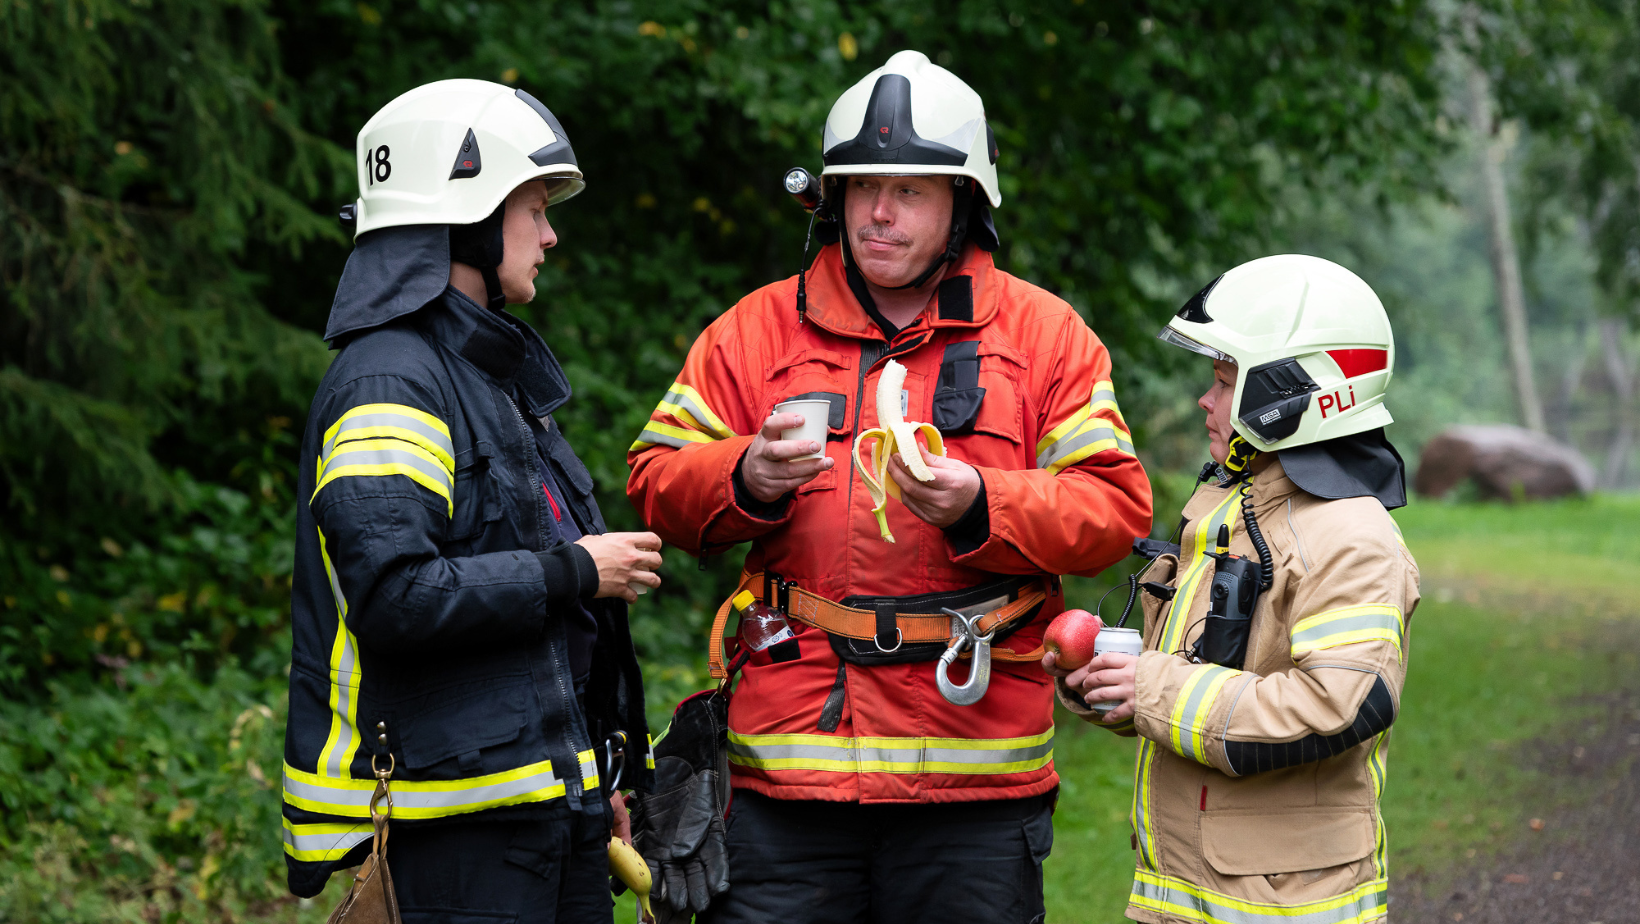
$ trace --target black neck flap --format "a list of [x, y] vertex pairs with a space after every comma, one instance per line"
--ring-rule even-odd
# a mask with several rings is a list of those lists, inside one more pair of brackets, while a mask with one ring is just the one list
[[1406, 506], [1405, 464], [1381, 427], [1360, 433], [1302, 446], [1278, 450], [1278, 457], [1287, 476], [1303, 491], [1324, 499], [1339, 499], [1363, 496], [1374, 496], [1389, 510]]
[[487, 305], [493, 312], [505, 309], [505, 300], [497, 271], [504, 257], [504, 232], [505, 200], [488, 216], [477, 223], [450, 226], [450, 259], [479, 269], [486, 283]]

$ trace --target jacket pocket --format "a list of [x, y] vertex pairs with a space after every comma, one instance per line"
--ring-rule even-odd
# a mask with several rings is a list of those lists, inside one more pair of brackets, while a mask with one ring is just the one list
[[447, 535], [447, 542], [461, 542], [475, 539], [484, 531], [486, 524], [500, 520], [502, 516], [498, 494], [490, 464], [493, 453], [492, 447], [485, 441], [478, 441], [472, 448], [464, 450], [456, 456], [453, 488], [454, 513]]
[[475, 755], [479, 750], [512, 741], [519, 737], [526, 723], [528, 698], [531, 692], [527, 683], [516, 683], [505, 687], [482, 689], [453, 697], [446, 691], [424, 697], [396, 710], [399, 741], [406, 767], [421, 770], [457, 756]]
[[1366, 858], [1375, 848], [1375, 827], [1370, 812], [1342, 810], [1307, 810], [1281, 814], [1249, 814], [1207, 813], [1201, 817], [1201, 841], [1204, 858], [1217, 873], [1230, 876], [1269, 875], [1324, 869], [1348, 864]]

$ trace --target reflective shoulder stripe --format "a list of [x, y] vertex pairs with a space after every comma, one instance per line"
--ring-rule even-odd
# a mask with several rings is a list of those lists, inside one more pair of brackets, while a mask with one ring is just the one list
[[648, 445], [667, 445], [676, 448], [682, 448], [695, 443], [705, 443], [714, 442], [711, 437], [695, 431], [673, 426], [650, 420], [635, 442], [629, 447], [629, 451], [639, 450]]
[[680, 382], [674, 382], [657, 406], [656, 413], [670, 416], [684, 426], [678, 426], [651, 419], [628, 451], [639, 451], [650, 445], [664, 445], [680, 448], [696, 443], [705, 443], [737, 436], [708, 405], [698, 391]]
[[298, 861], [307, 862], [322, 862], [339, 860], [356, 845], [373, 838], [373, 824], [368, 820], [350, 824], [344, 823], [294, 824], [286, 817], [283, 821], [285, 853]]
[[[1117, 404], [1113, 387], [1109, 380], [1094, 383], [1089, 402], [1053, 428], [1037, 443], [1037, 467], [1055, 474], [1098, 453], [1113, 449], [1134, 456], [1134, 448]], [[1094, 416], [1101, 411], [1110, 412], [1116, 420]]]
[[1174, 919], [1202, 924], [1363, 924], [1381, 919], [1385, 914], [1388, 898], [1388, 879], [1378, 878], [1333, 898], [1296, 905], [1280, 905], [1245, 901], [1194, 885], [1179, 878], [1138, 869], [1129, 899], [1134, 907]]
[[1225, 683], [1243, 672], [1215, 665], [1206, 665], [1191, 674], [1180, 691], [1172, 713], [1170, 725], [1170, 744], [1173, 752], [1202, 764], [1208, 764], [1204, 726], [1216, 700]]
[[897, 774], [943, 773], [972, 775], [1021, 773], [1039, 769], [1051, 763], [1053, 729], [1038, 735], [1018, 738], [994, 739], [840, 737], [820, 735], [745, 735], [729, 731], [729, 758], [732, 763], [757, 769], [829, 771], [853, 774], [873, 772]]
[[689, 386], [675, 382], [659, 404], [658, 409], [670, 414], [717, 439], [727, 439], [736, 435], [710, 408], [698, 392]]
[[416, 408], [397, 404], [370, 404], [355, 407], [347, 411], [325, 433], [320, 454], [322, 460], [328, 458], [339, 444], [354, 440], [381, 438], [393, 438], [414, 444], [431, 454], [448, 470], [454, 471], [454, 448], [448, 428], [442, 420]]
[[434, 455], [418, 445], [395, 439], [368, 439], [340, 444], [327, 458], [321, 460], [313, 499], [317, 497], [326, 486], [343, 477], [374, 477], [402, 475], [446, 500], [447, 513], [453, 517], [453, 470], [445, 467]]
[[1403, 639], [1404, 627], [1402, 614], [1398, 607], [1386, 604], [1372, 604], [1333, 610], [1305, 618], [1294, 625], [1290, 633], [1292, 657], [1296, 658], [1303, 653], [1363, 642], [1388, 642], [1396, 648], [1399, 657], [1404, 657]]
[[[565, 784], [553, 772], [550, 761], [543, 761], [507, 771], [465, 779], [445, 781], [391, 781], [395, 818], [412, 819], [440, 818], [508, 805], [551, 800], [565, 795]], [[299, 770], [286, 763], [284, 767], [284, 802], [308, 811], [346, 818], [369, 818], [369, 799], [375, 790], [375, 780], [337, 780]], [[584, 779], [589, 764], [596, 766], [592, 751], [577, 755]]]

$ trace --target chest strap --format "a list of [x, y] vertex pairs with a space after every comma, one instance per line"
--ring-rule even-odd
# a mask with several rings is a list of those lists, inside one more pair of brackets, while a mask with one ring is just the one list
[[[952, 616], [941, 613], [898, 612], [889, 606], [858, 608], [845, 606], [791, 584], [783, 584], [778, 594], [787, 617], [838, 636], [861, 640], [877, 640], [881, 648], [887, 640], [888, 650], [901, 644], [948, 643], [953, 640]], [[1050, 596], [1046, 579], [1037, 579], [1020, 588], [1016, 599], [986, 613], [975, 627], [980, 635], [1006, 628], [1034, 613]], [[725, 667], [725, 634], [733, 607], [728, 599], [719, 608], [713, 620], [709, 648], [709, 666], [712, 678], [722, 680], [729, 674]], [[1034, 651], [1021, 653], [1002, 647], [992, 649], [991, 660], [1009, 663], [1040, 662], [1045, 650], [1039, 645]], [[765, 586], [765, 574], [742, 574], [739, 586], [730, 599], [744, 589], [759, 595]]]

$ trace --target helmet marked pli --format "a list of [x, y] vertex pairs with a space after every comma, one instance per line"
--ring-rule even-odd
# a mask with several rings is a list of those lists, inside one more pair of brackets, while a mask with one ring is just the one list
[[1238, 365], [1231, 424], [1256, 450], [1269, 451], [1318, 443], [1383, 427], [1394, 421], [1384, 403], [1385, 391], [1393, 373], [1394, 341], [1387, 314], [1372, 288], [1348, 269], [1321, 258], [1290, 254], [1262, 258], [1240, 265], [1214, 280], [1187, 301], [1159, 335], [1162, 341]]

